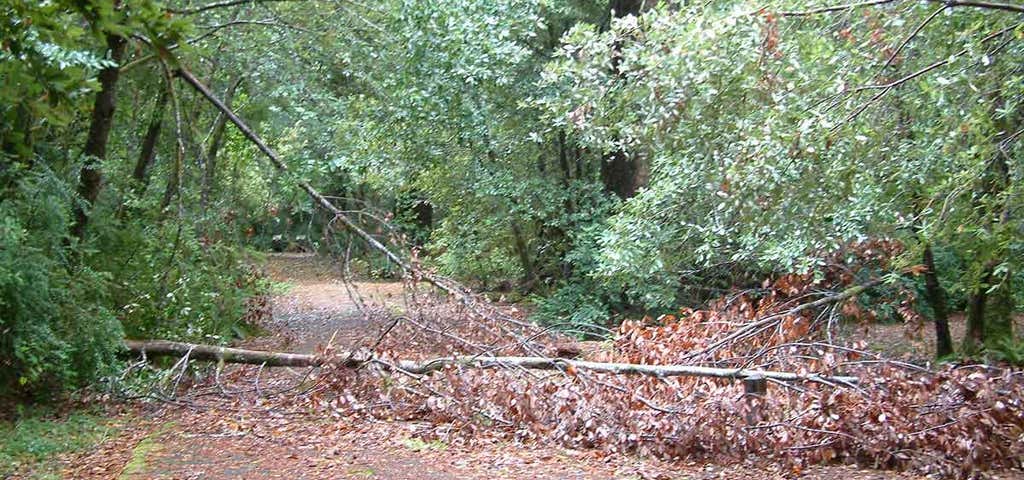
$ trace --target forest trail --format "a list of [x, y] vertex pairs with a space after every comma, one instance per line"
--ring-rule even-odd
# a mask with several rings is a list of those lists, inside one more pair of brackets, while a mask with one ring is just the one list
[[[124, 418], [125, 433], [88, 454], [69, 460], [65, 478], [183, 479], [413, 479], [420, 480], [517, 478], [584, 479], [625, 478], [663, 478], [664, 468], [633, 458], [603, 458], [594, 452], [521, 446], [509, 443], [465, 446], [419, 441], [415, 435], [434, 426], [410, 422], [371, 422], [364, 420], [329, 418], [287, 407], [291, 391], [273, 396], [274, 390], [295, 387], [306, 371], [279, 367], [261, 372], [255, 366], [228, 366], [220, 381], [225, 392], [243, 392], [227, 396], [215, 394], [181, 398], [181, 402], [144, 406]], [[311, 254], [270, 254], [266, 270], [275, 281], [287, 284], [286, 292], [273, 297], [272, 335], [242, 341], [243, 347], [310, 353], [329, 342], [342, 349], [376, 337], [379, 327], [362, 319], [355, 300], [329, 265]], [[359, 282], [357, 295], [399, 308], [404, 290], [399, 282]], [[712, 468], [705, 473], [716, 479], [718, 468]], [[252, 395], [258, 379], [260, 395]]]
[[[793, 472], [771, 472], [758, 465], [704, 465], [694, 462], [673, 464], [626, 455], [506, 442], [479, 441], [467, 446], [420, 440], [419, 435], [437, 427], [421, 422], [373, 421], [362, 418], [325, 416], [291, 402], [306, 385], [304, 369], [226, 366], [218, 385], [210, 379], [196, 383], [190, 392], [167, 402], [150, 402], [126, 409], [119, 421], [123, 432], [87, 454], [66, 461], [65, 477], [126, 480], [247, 479], [413, 479], [417, 480], [476, 479], [698, 479], [729, 478], [742, 479], [791, 477]], [[375, 338], [381, 327], [363, 318], [353, 297], [329, 264], [312, 255], [279, 254], [269, 256], [266, 270], [273, 279], [287, 286], [274, 297], [270, 334], [241, 341], [241, 347], [311, 353], [329, 342], [343, 350]], [[395, 308], [403, 306], [403, 286], [397, 282], [356, 282], [359, 297]], [[829, 466], [802, 472], [807, 478], [916, 478], [909, 475]]]

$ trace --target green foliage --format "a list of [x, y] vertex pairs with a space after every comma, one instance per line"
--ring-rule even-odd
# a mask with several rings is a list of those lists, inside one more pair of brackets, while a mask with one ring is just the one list
[[0, 420], [0, 463], [0, 475], [6, 477], [15, 473], [28, 474], [28, 478], [36, 478], [40, 479], [59, 478], [59, 464], [55, 461], [58, 455], [81, 451], [91, 448], [117, 432], [105, 419], [87, 410], [78, 410], [66, 416], [55, 417], [45, 410], [36, 408], [30, 409], [19, 408], [13, 419]]
[[73, 22], [74, 17], [57, 2], [6, 0], [0, 3], [0, 72], [4, 85], [0, 90], [0, 140], [5, 156], [27, 162], [33, 157], [33, 130], [45, 125], [49, 127], [67, 125], [80, 115], [94, 83], [92, 76], [100, 69], [109, 65], [109, 61], [83, 47], [83, 43], [88, 39], [88, 31]]
[[113, 303], [122, 307], [118, 315], [129, 338], [171, 338], [217, 344], [226, 342], [237, 336], [247, 310], [246, 298], [269, 291], [270, 285], [255, 273], [241, 249], [219, 243], [203, 245], [197, 232], [182, 221], [151, 226], [123, 226], [100, 235], [106, 247], [92, 256], [92, 261], [104, 263], [115, 280], [111, 286]]
[[[852, 242], [886, 237], [908, 246], [895, 268], [919, 262], [921, 244], [933, 245], [943, 284], [956, 307], [980, 288], [1004, 285], [996, 301], [1005, 312], [1021, 294], [1024, 251], [1021, 205], [1024, 30], [1012, 12], [926, 3], [871, 5], [806, 16], [779, 16], [771, 8], [804, 9], [813, 2], [793, 0], [767, 8], [747, 0], [658, 6], [638, 16], [611, 19], [605, 3], [570, 0], [427, 1], [385, 0], [370, 7], [317, 1], [226, 5], [193, 14], [174, 14], [157, 0], [0, 1], [0, 234], [0, 388], [41, 391], [48, 385], [71, 386], [95, 377], [111, 364], [121, 334], [225, 342], [238, 331], [247, 298], [266, 289], [246, 268], [246, 246], [264, 250], [295, 242], [334, 251], [354, 244], [355, 265], [369, 275], [390, 275], [394, 268], [343, 234], [320, 238], [330, 223], [293, 183], [302, 179], [328, 193], [341, 208], [374, 214], [352, 216], [380, 239], [419, 245], [422, 265], [485, 287], [515, 285], [535, 298], [537, 319], [575, 329], [609, 325], [624, 315], [656, 313], [703, 301], [714, 291], [757, 282], [771, 272], [820, 271], [827, 257]], [[93, 205], [81, 205], [76, 190], [99, 71], [112, 66], [105, 49], [111, 35], [129, 42], [106, 158], [102, 159], [103, 192]], [[241, 79], [232, 107], [288, 162], [289, 173], [278, 177], [243, 136], [229, 126], [215, 163], [209, 160], [218, 112], [178, 81], [166, 111], [151, 111], [179, 62], [220, 93]], [[607, 191], [606, 159], [618, 151], [646, 167], [645, 187], [626, 201]], [[153, 164], [136, 180], [137, 160], [149, 118], [164, 118]], [[80, 205], [92, 216], [84, 240], [68, 238], [69, 212]], [[418, 201], [430, 203], [430, 223], [414, 211]]]
[[68, 186], [49, 173], [26, 175], [16, 182], [0, 202], [0, 363], [0, 392], [18, 392], [44, 393], [47, 388], [79, 384], [96, 378], [113, 362], [115, 353], [120, 349], [120, 326], [103, 297], [108, 275], [87, 268], [69, 269], [65, 259], [74, 252], [66, 247], [67, 213], [57, 199], [65, 198]]
[[556, 326], [562, 330], [579, 332], [585, 335], [589, 333], [601, 337], [603, 332], [595, 331], [594, 326], [610, 326], [613, 317], [611, 313], [614, 309], [610, 303], [607, 293], [602, 296], [600, 284], [597, 282], [580, 279], [568, 283], [547, 296], [541, 296], [534, 299], [537, 306], [534, 316], [536, 320], [545, 325]]
[[[148, 40], [128, 50], [143, 58], [152, 45], [171, 45], [193, 31], [188, 16], [169, 15], [162, 3], [149, 0], [92, 0], [83, 2], [0, 0], [0, 77], [4, 78], [0, 97], [0, 397], [52, 396], [97, 379], [113, 368], [125, 333], [222, 342], [244, 330], [238, 326], [246, 311], [245, 298], [265, 289], [246, 267], [238, 239], [244, 237], [248, 213], [266, 211], [266, 182], [259, 171], [247, 167], [252, 152], [229, 135], [222, 165], [243, 173], [230, 180], [246, 212], [232, 212], [227, 194], [215, 198], [214, 208], [185, 208], [199, 196], [189, 165], [166, 161], [177, 157], [177, 142], [158, 143], [156, 162], [147, 178], [153, 186], [144, 190], [131, 177], [142, 133], [136, 128], [152, 115], [142, 108], [166, 86], [160, 65], [122, 71], [112, 131], [102, 166], [105, 188], [94, 205], [83, 205], [78, 195], [84, 135], [95, 120], [91, 110], [101, 70], [115, 66], [107, 57], [108, 36]], [[198, 137], [195, 126], [185, 122], [180, 91], [175, 101], [172, 127], [164, 130], [163, 139], [181, 136], [183, 143]], [[79, 205], [91, 216], [85, 239], [71, 238], [71, 211]], [[176, 168], [182, 179], [179, 191], [166, 187]], [[165, 196], [177, 210], [177, 215], [160, 207]]]
[[996, 341], [988, 349], [989, 353], [997, 360], [1009, 363], [1015, 366], [1024, 366], [1024, 340], [1016, 340], [1011, 337], [1004, 337]]
[[0, 444], [0, 469], [0, 475], [9, 475], [17, 471], [29, 473], [29, 478], [59, 478], [59, 464], [55, 462], [58, 455], [81, 451], [91, 448], [117, 432], [105, 419], [87, 409], [78, 410], [65, 416], [55, 416], [44, 409], [19, 407], [13, 418], [0, 421], [0, 436], [4, 439]]

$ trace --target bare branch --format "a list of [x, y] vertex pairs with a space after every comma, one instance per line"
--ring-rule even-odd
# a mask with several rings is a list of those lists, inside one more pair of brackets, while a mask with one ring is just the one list
[[905, 38], [893, 52], [882, 67], [879, 72], [880, 73], [890, 66], [895, 59], [912, 40], [930, 23], [942, 12], [947, 8], [947, 6], [944, 6], [937, 9], [931, 14], [912, 31], [910, 35]]
[[276, 2], [299, 1], [301, 0], [225, 0], [223, 1], [209, 4], [198, 7], [187, 9], [167, 9], [168, 12], [181, 15], [191, 15], [215, 9], [224, 8], [241, 5], [250, 4], [255, 4], [263, 2]]
[[1019, 13], [1024, 13], [1024, 5], [994, 2], [976, 1], [964, 1], [942, 0], [930, 0], [932, 1], [942, 3], [948, 7], [960, 7], [958, 6], [1008, 11]]
[[[401, 360], [393, 363], [392, 368], [415, 375], [422, 375], [451, 366], [482, 369], [515, 367], [524, 369], [565, 371], [570, 368], [598, 373], [650, 376], [654, 377], [689, 376], [731, 379], [742, 379], [755, 376], [783, 381], [806, 381], [831, 385], [856, 385], [860, 379], [850, 376], [832, 376], [734, 368], [721, 368], [687, 365], [658, 365], [598, 362], [557, 358], [533, 357], [494, 357], [454, 356], [430, 359], [425, 361]], [[331, 363], [347, 368], [357, 368], [368, 362], [390, 364], [371, 357], [362, 359], [344, 352], [330, 358], [312, 355], [258, 351], [159, 340], [149, 341], [135, 341], [129, 340], [124, 343], [130, 352], [152, 356], [188, 356], [195, 360], [208, 360], [274, 366], [319, 366]]]
[[788, 17], [811, 16], [826, 13], [840, 12], [862, 7], [881, 5], [895, 2], [900, 0], [871, 0], [869, 1], [859, 2], [855, 3], [823, 7], [815, 9], [803, 11], [794, 11], [780, 12], [780, 16]]
[[[941, 60], [935, 62], [910, 74], [887, 83], [867, 85], [855, 88], [843, 93], [850, 94], [871, 90], [881, 90], [856, 109], [840, 123], [833, 127], [831, 131], [836, 131], [856, 118], [871, 105], [890, 91], [912, 80], [922, 76], [931, 71], [949, 64], [970, 51], [969, 47], [965, 47], [959, 51]], [[992, 33], [982, 39], [978, 43], [986, 43], [1005, 34], [1019, 27], [1022, 23], [1018, 23]]]
[[[228, 27], [243, 25], [254, 25], [292, 29], [307, 33], [314, 33], [306, 29], [278, 21], [268, 20], [235, 20], [229, 22], [207, 26], [207, 31], [200, 35], [190, 39], [164, 47], [168, 52], [179, 49], [181, 46], [194, 44], [206, 39], [214, 35], [221, 30]], [[122, 73], [155, 59], [159, 56], [155, 53], [151, 53], [124, 64], [119, 69]], [[152, 45], [147, 39], [140, 39], [145, 43]]]
[[[348, 230], [364, 240], [372, 249], [376, 250], [395, 263], [405, 272], [416, 278], [426, 281], [455, 298], [479, 315], [521, 327], [534, 328], [532, 324], [517, 319], [481, 302], [471, 290], [451, 279], [419, 268], [397, 254], [361, 227], [305, 180], [297, 180], [296, 184], [311, 197], [317, 205], [334, 215], [334, 220], [342, 224]], [[288, 173], [290, 170], [277, 153], [271, 148], [241, 119], [187, 69], [182, 66], [177, 72], [179, 76], [209, 101], [233, 123], [271, 162], [279, 172]]]
[[[779, 15], [786, 17], [795, 17], [810, 16], [829, 13], [839, 12], [843, 12], [858, 8], [881, 5], [902, 1], [903, 0], [871, 0], [861, 2], [823, 7], [809, 10], [799, 11], [789, 11], [779, 12]], [[933, 3], [941, 3], [945, 8], [960, 7], [967, 7], [1006, 11], [1018, 13], [1024, 13], [1024, 5], [995, 2], [979, 1], [935, 0], [927, 0]]]

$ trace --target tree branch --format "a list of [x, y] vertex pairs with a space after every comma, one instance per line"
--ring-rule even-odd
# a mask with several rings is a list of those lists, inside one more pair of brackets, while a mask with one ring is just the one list
[[916, 27], [899, 45], [893, 52], [879, 71], [880, 73], [890, 66], [895, 59], [912, 40], [930, 23], [942, 12], [948, 7], [944, 6], [937, 9]]
[[[392, 363], [384, 362], [375, 362], [390, 370], [396, 369], [412, 374], [423, 375], [451, 366], [480, 369], [503, 368], [518, 368], [534, 370], [553, 370], [566, 371], [571, 368], [578, 370], [617, 375], [637, 375], [657, 377], [685, 376], [706, 377], [738, 380], [753, 377], [768, 378], [781, 381], [803, 381], [828, 384], [855, 385], [860, 379], [852, 376], [834, 376], [736, 368], [719, 368], [689, 365], [653, 365], [589, 361], [540, 357], [500, 357], [454, 356], [436, 358], [423, 361], [401, 360]], [[139, 341], [126, 339], [125, 346], [131, 353], [149, 356], [187, 356], [194, 360], [277, 366], [310, 367], [330, 364], [346, 368], [357, 368], [376, 359], [359, 357], [348, 352], [341, 352], [329, 358], [313, 355], [260, 351], [160, 340]]]
[[[861, 2], [823, 7], [809, 10], [799, 11], [789, 11], [779, 12], [779, 15], [786, 17], [792, 17], [811, 16], [821, 14], [847, 11], [853, 9], [863, 7], [880, 5], [902, 1], [903, 0], [871, 0]], [[980, 1], [938, 0], [927, 0], [933, 3], [940, 3], [944, 5], [948, 8], [957, 7], [968, 7], [995, 10], [999, 10], [1020, 13], [1024, 13], [1024, 5], [1020, 5], [996, 2]]]
[[255, 4], [263, 2], [276, 2], [299, 1], [301, 0], [224, 0], [226, 1], [217, 2], [189, 9], [167, 9], [168, 12], [181, 15], [190, 15], [200, 13], [214, 9], [223, 8], [247, 4]]
[[994, 2], [976, 1], [933, 0], [932, 0], [934, 2], [942, 3], [948, 7], [972, 7], [986, 9], [1000, 10], [1020, 13], [1024, 13], [1024, 5]]
[[891, 3], [902, 0], [871, 0], [869, 1], [859, 2], [855, 3], [823, 7], [815, 9], [803, 11], [790, 11], [780, 12], [779, 15], [786, 17], [794, 17], [807, 16], [844, 11], [867, 6], [873, 6]]
[[[830, 131], [836, 131], [857, 117], [872, 104], [892, 90], [931, 71], [946, 65], [950, 64], [953, 60], [966, 54], [970, 51], [969, 47], [964, 47], [963, 49], [941, 60], [935, 62], [927, 66], [905, 76], [887, 83], [881, 84], [866, 85], [849, 90], [846, 94], [852, 94], [869, 90], [881, 90], [856, 109], [840, 123], [833, 127]], [[997, 31], [981, 39], [978, 43], [986, 43], [1002, 35], [1019, 27], [1022, 23], [1018, 23]]]
[[[312, 198], [317, 205], [331, 213], [336, 221], [342, 223], [344, 227], [362, 239], [373, 249], [381, 253], [396, 264], [404, 271], [431, 284], [457, 299], [474, 310], [478, 303], [470, 290], [453, 280], [418, 268], [394, 252], [358, 225], [305, 180], [296, 180], [296, 184]], [[279, 172], [286, 173], [290, 170], [277, 153], [271, 148], [240, 118], [186, 68], [182, 67], [177, 72], [178, 76], [191, 86], [211, 103], [231, 121], [271, 162]], [[482, 315], [498, 319], [504, 322], [522, 327], [535, 328], [533, 324], [518, 320], [493, 308], [489, 308], [490, 312]]]

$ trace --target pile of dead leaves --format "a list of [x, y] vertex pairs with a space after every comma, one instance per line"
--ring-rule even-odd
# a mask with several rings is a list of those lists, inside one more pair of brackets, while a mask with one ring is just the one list
[[[821, 383], [771, 383], [766, 396], [748, 395], [739, 381], [688, 377], [628, 377], [579, 371], [541, 372], [510, 369], [478, 370], [451, 367], [422, 377], [373, 367], [331, 371], [306, 399], [311, 406], [333, 414], [426, 420], [438, 425], [433, 434], [441, 439], [498, 437], [685, 459], [709, 458], [718, 461], [748, 461], [752, 458], [799, 467], [814, 463], [846, 463], [963, 478], [993, 469], [1024, 468], [1024, 371], [977, 365], [930, 367], [897, 362], [832, 337], [831, 328], [852, 299], [820, 309], [796, 309], [800, 305], [826, 294], [824, 284], [833, 292], [848, 287], [854, 276], [848, 267], [825, 279], [792, 275], [767, 282], [759, 292], [737, 292], [700, 311], [686, 310], [659, 319], [624, 323], [614, 341], [587, 348], [589, 360], [653, 364], [695, 364], [809, 373], [853, 375], [862, 379], [856, 386]], [[422, 301], [418, 310], [401, 319], [374, 345], [383, 365], [389, 360], [455, 355], [534, 355], [552, 350], [563, 338], [538, 328], [509, 323], [504, 317], [481, 315], [478, 306]]]

